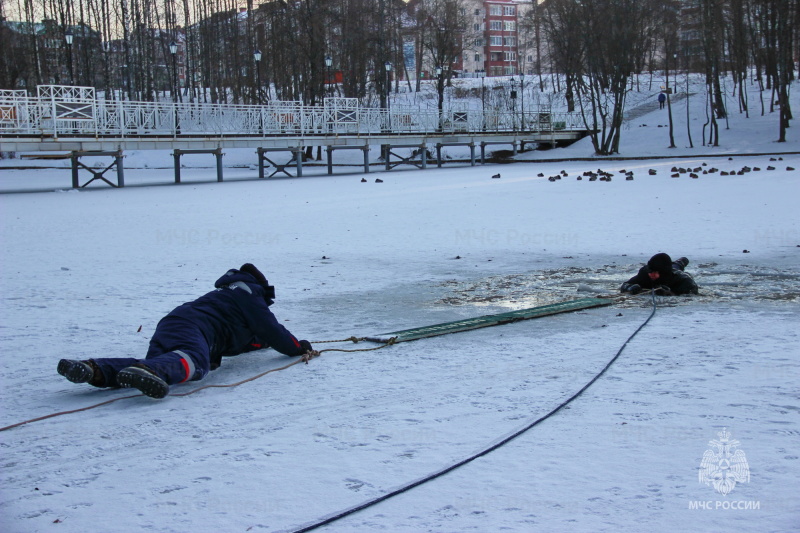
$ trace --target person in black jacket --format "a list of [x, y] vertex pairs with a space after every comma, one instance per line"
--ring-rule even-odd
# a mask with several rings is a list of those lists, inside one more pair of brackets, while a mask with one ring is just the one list
[[209, 371], [220, 367], [222, 357], [270, 347], [288, 356], [317, 355], [307, 340], [299, 340], [279, 323], [269, 308], [275, 296], [274, 288], [254, 265], [247, 263], [239, 269], [231, 269], [215, 282], [215, 290], [193, 301], [177, 307], [159, 322], [144, 359], [126, 358], [101, 358], [82, 361], [63, 359], [57, 365], [57, 372], [73, 383], [88, 383], [97, 387], [132, 387], [153, 398], [162, 398], [167, 395], [171, 384], [202, 379]]
[[620, 292], [633, 294], [637, 294], [644, 289], [656, 289], [656, 294], [665, 295], [698, 294], [698, 287], [692, 276], [684, 271], [689, 262], [688, 258], [683, 257], [673, 262], [667, 253], [658, 253], [651, 258], [646, 265], [641, 268], [638, 273], [620, 286]]

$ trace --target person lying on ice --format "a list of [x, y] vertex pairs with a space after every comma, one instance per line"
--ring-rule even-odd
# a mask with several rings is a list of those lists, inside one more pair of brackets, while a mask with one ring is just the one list
[[673, 262], [667, 253], [658, 253], [651, 258], [646, 265], [642, 267], [636, 275], [620, 286], [620, 292], [637, 294], [644, 289], [656, 289], [656, 294], [667, 295], [698, 294], [698, 287], [692, 276], [683, 271], [690, 261], [684, 256]]
[[222, 356], [231, 356], [268, 347], [288, 356], [317, 355], [308, 341], [299, 340], [278, 322], [269, 308], [275, 296], [274, 288], [254, 265], [247, 263], [239, 269], [231, 269], [216, 281], [215, 290], [193, 301], [177, 307], [159, 322], [151, 340], [145, 359], [123, 358], [101, 358], [82, 361], [65, 359], [59, 360], [57, 372], [73, 383], [86, 383], [98, 387], [132, 387], [153, 398], [163, 398], [169, 393], [169, 385], [192, 380], [201, 380], [209, 371], [220, 367]]

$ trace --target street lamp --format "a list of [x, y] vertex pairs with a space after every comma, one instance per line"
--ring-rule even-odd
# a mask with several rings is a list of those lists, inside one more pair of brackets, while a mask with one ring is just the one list
[[177, 76], [177, 67], [176, 58], [178, 47], [177, 43], [173, 40], [169, 45], [169, 50], [171, 54], [172, 58], [173, 74], [173, 102], [177, 102], [177, 87], [178, 83]]
[[517, 97], [516, 84], [516, 80], [512, 75], [511, 82], [511, 88], [510, 97], [512, 100], [512, 124], [515, 132], [516, 130], [516, 101]]
[[[261, 94], [260, 69], [260, 63], [262, 56], [260, 49], [254, 49], [253, 56], [255, 62], [256, 78], [256, 97], [257, 105], [261, 106], [262, 101]], [[259, 106], [258, 113], [258, 129], [259, 135], [263, 135], [263, 123], [262, 110]]]
[[260, 63], [262, 56], [262, 52], [257, 48], [253, 53], [253, 57], [255, 62], [256, 78], [256, 98], [257, 104], [261, 105], [261, 94], [260, 71]]
[[520, 72], [520, 93], [521, 115], [521, 130], [524, 131], [525, 129], [524, 103], [524, 72]]
[[481, 92], [482, 114], [482, 127], [484, 131], [486, 130], [485, 109], [485, 92], [484, 79], [486, 74], [484, 69], [482, 69], [477, 71], [478, 76], [481, 80]]
[[391, 124], [390, 105], [391, 83], [391, 78], [392, 64], [387, 60], [384, 65], [386, 72], [386, 104], [388, 123], [389, 130], [391, 130]]
[[391, 91], [391, 78], [392, 64], [387, 60], [384, 65], [387, 77], [386, 82], [387, 107], [387, 109], [390, 107], [389, 98]]
[[[172, 56], [173, 72], [173, 103], [177, 104], [177, 93], [178, 93], [177, 86], [178, 86], [176, 57], [178, 46], [176, 42], [172, 41], [169, 45], [169, 50]], [[174, 114], [175, 130], [176, 134], [180, 134], [179, 118], [177, 105], [175, 105], [174, 110], [175, 108]]]
[[673, 56], [674, 62], [675, 69], [674, 67], [675, 75], [674, 73], [675, 79], [674, 86], [677, 91], [677, 80], [678, 60], [678, 54], [674, 52]]
[[329, 87], [328, 93], [333, 94], [333, 89], [332, 85], [333, 81], [331, 78], [331, 69], [333, 61], [332, 57], [329, 55], [325, 55], [324, 61], [326, 66], [327, 84]]
[[443, 78], [444, 71], [441, 66], [437, 66], [435, 70], [437, 77], [438, 108], [438, 124], [437, 131], [441, 131], [443, 126], [442, 120], [443, 114], [443, 105], [444, 83], [444, 76]]
[[70, 80], [70, 84], [74, 85], [73, 59], [72, 56], [72, 46], [74, 38], [74, 35], [71, 30], [68, 29], [64, 35], [65, 41], [68, 47], [68, 65]]

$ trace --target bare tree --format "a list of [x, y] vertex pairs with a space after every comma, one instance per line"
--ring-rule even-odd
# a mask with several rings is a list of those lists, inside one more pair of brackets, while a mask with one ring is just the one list
[[606, 155], [619, 152], [620, 138], [629, 77], [635, 70], [645, 52], [641, 28], [649, 24], [650, 13], [645, 2], [637, 0], [587, 0], [581, 3], [580, 32], [585, 53], [584, 76], [580, 79], [581, 111], [597, 154]]
[[708, 143], [714, 146], [719, 146], [719, 127], [716, 119], [726, 118], [727, 112], [721, 86], [723, 48], [724, 44], [724, 21], [723, 0], [697, 0], [699, 5], [700, 23], [702, 30], [703, 53], [709, 108], [709, 121], [710, 125]]
[[730, 50], [731, 68], [735, 85], [738, 85], [738, 102], [740, 111], [749, 116], [749, 109], [747, 97], [747, 85], [749, 61], [750, 34], [747, 27], [752, 24], [749, 19], [748, 0], [730, 0], [730, 8], [727, 15], [728, 39], [728, 49]]
[[524, 37], [525, 48], [527, 52], [534, 51], [534, 63], [533, 68], [539, 80], [539, 90], [544, 92], [545, 86], [542, 74], [543, 72], [542, 66], [545, 60], [544, 53], [544, 10], [538, 2], [532, 2], [531, 6], [526, 10], [519, 24], [519, 36], [521, 41]]
[[582, 37], [581, 32], [585, 27], [586, 22], [583, 18], [583, 10], [580, 3], [570, 0], [553, 0], [545, 5], [545, 32], [550, 43], [552, 67], [555, 72], [564, 74], [566, 85], [565, 97], [569, 112], [575, 111], [575, 97], [578, 83], [584, 71], [585, 50], [586, 42]]
[[670, 67], [677, 69], [678, 50], [679, 6], [676, 1], [665, 1], [656, 6], [653, 21], [658, 34], [658, 39], [663, 45], [662, 52], [665, 77], [665, 88], [669, 125], [669, 148], [675, 148], [673, 115], [672, 110], [672, 100], [671, 95], [673, 91], [670, 85]]
[[438, 104], [439, 116], [442, 117], [445, 84], [449, 84], [453, 71], [452, 67], [464, 49], [465, 42], [473, 40], [467, 33], [467, 9], [463, 0], [423, 0], [417, 5], [416, 20], [420, 43], [425, 55], [439, 73], [437, 82]]
[[793, 46], [793, 40], [797, 31], [798, 21], [798, 0], [774, 0], [773, 7], [775, 11], [775, 30], [777, 38], [777, 69], [775, 82], [780, 110], [779, 123], [779, 137], [778, 142], [786, 142], [786, 130], [789, 126], [792, 115], [789, 99], [789, 86], [794, 75]]

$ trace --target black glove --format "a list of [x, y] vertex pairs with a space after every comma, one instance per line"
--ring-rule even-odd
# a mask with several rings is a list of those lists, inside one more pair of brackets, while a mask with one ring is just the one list
[[312, 346], [309, 341], [305, 340], [300, 340], [299, 343], [301, 348], [303, 349], [304, 353], [306, 353], [313, 350]]
[[623, 292], [627, 292], [633, 295], [639, 294], [640, 293], [642, 289], [640, 285], [636, 284], [632, 284], [628, 285], [627, 283], [623, 285], [622, 290]]
[[667, 286], [663, 285], [654, 289], [655, 294], [661, 296], [672, 296], [674, 295], [670, 288]]

